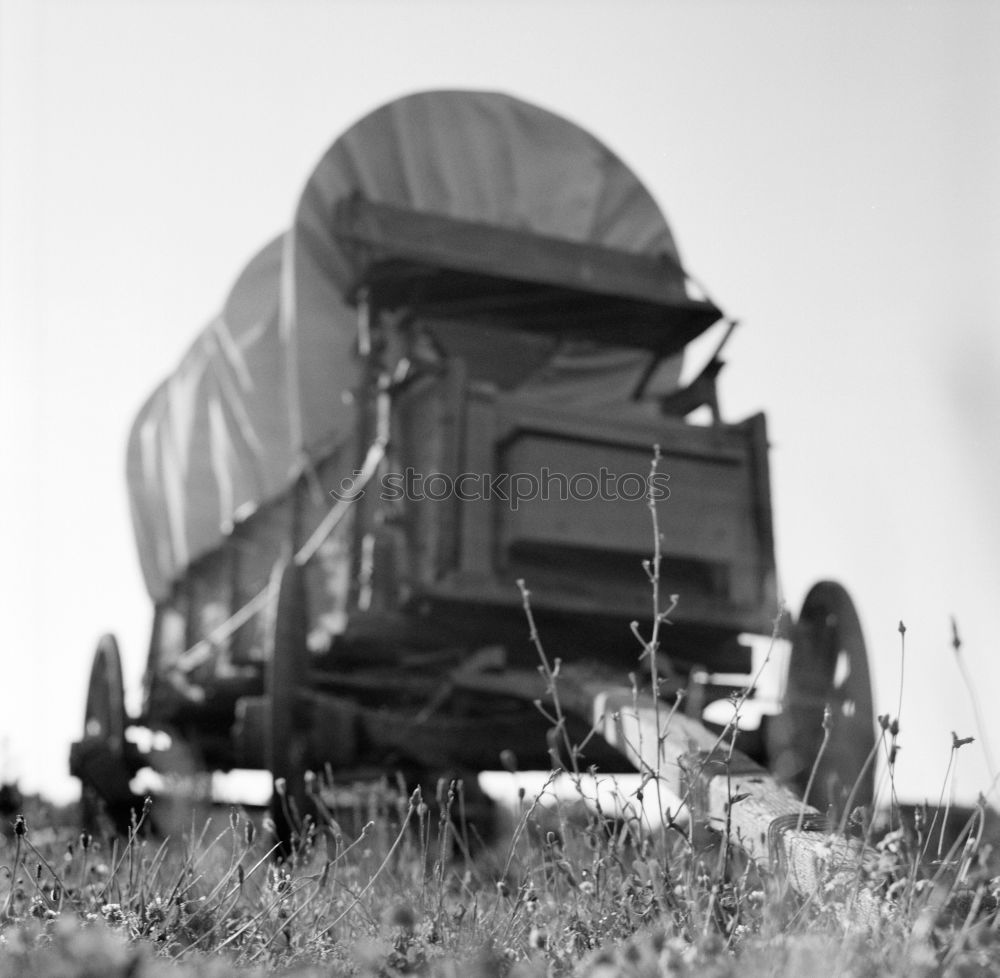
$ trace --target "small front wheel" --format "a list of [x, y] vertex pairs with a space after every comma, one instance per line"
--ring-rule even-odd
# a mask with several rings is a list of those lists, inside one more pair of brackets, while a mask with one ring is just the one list
[[135, 773], [130, 762], [125, 733], [127, 724], [121, 659], [117, 642], [113, 635], [105, 634], [100, 638], [94, 655], [88, 684], [82, 741], [71, 745], [70, 772], [81, 780], [81, 813], [84, 826], [89, 832], [101, 834], [109, 821], [113, 830], [124, 833], [129, 829], [132, 810], [142, 803], [130, 789], [130, 780]]
[[303, 728], [300, 695], [305, 685], [308, 661], [304, 584], [301, 570], [292, 559], [277, 563], [272, 574], [272, 587], [277, 588], [277, 602], [274, 610], [270, 641], [270, 657], [266, 672], [265, 691], [268, 703], [267, 758], [274, 784], [271, 812], [283, 855], [290, 855], [302, 827], [301, 820], [308, 811], [305, 787], [307, 730]]

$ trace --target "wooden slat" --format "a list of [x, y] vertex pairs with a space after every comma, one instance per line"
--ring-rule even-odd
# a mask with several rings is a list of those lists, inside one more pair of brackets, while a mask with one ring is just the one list
[[623, 448], [632, 447], [652, 455], [652, 446], [657, 443], [673, 456], [732, 463], [738, 465], [746, 464], [748, 438], [745, 428], [762, 415], [757, 415], [740, 425], [694, 426], [676, 418], [664, 417], [647, 418], [636, 416], [615, 417], [564, 410], [548, 404], [527, 405], [510, 395], [497, 397], [499, 410], [497, 438], [505, 440], [523, 434], [533, 433]]
[[334, 234], [349, 246], [354, 264], [353, 282], [346, 290], [350, 302], [367, 286], [387, 308], [419, 307], [424, 313], [463, 320], [473, 329], [477, 321], [503, 322], [530, 329], [554, 330], [622, 345], [646, 347], [666, 357], [682, 349], [722, 316], [712, 302], [688, 297], [684, 270], [667, 254], [648, 255], [395, 206], [354, 197], [339, 202], [333, 215]]
[[[489, 579], [494, 573], [495, 532], [494, 507], [491, 499], [468, 499], [459, 502], [460, 538], [458, 569], [473, 578]], [[496, 398], [495, 390], [481, 386], [469, 388], [464, 433], [463, 472], [486, 475], [493, 473], [496, 466], [495, 452]]]
[[[605, 577], [595, 581], [582, 577], [572, 593], [559, 589], [557, 576], [553, 575], [548, 587], [541, 569], [535, 566], [530, 579], [539, 583], [532, 602], [536, 609], [586, 617], [598, 614], [605, 617], [612, 614], [625, 619], [642, 617], [649, 612], [649, 596], [642, 592], [642, 569], [636, 570], [637, 588], [630, 579], [610, 584]], [[768, 609], [738, 606], [726, 597], [714, 597], [694, 592], [683, 594], [681, 602], [670, 617], [676, 623], [710, 624], [716, 629], [767, 635], [773, 627], [773, 613]], [[511, 579], [503, 577], [484, 582], [481, 575], [467, 575], [458, 571], [430, 584], [421, 584], [415, 594], [421, 600], [507, 608], [520, 606], [521, 600]], [[715, 667], [711, 661], [699, 664]]]
[[[628, 474], [646, 480], [652, 451], [602, 446], [556, 438], [528, 435], [514, 440], [503, 455], [502, 470], [534, 478], [544, 493], [519, 500], [519, 507], [505, 509], [502, 533], [505, 546], [520, 542], [577, 545], [648, 555], [654, 546], [648, 504], [644, 496], [630, 501], [613, 497], [580, 498], [567, 491], [572, 480], [584, 474], [592, 481], [579, 483], [585, 491], [595, 487], [602, 470], [611, 476], [607, 489], [614, 493], [616, 479]], [[675, 457], [668, 447], [661, 460], [661, 474], [669, 475], [670, 498], [661, 501], [658, 507], [664, 554], [718, 562], [728, 567], [742, 559], [756, 563], [752, 548], [756, 541], [748, 528], [751, 493], [747, 468], [720, 459]], [[625, 488], [634, 493], [637, 481], [633, 478]], [[527, 481], [517, 483], [523, 491]]]
[[739, 751], [720, 753], [718, 739], [697, 721], [675, 712], [648, 693], [635, 694], [629, 687], [608, 687], [584, 680], [577, 689], [576, 696], [592, 696], [594, 724], [607, 741], [624, 753], [640, 772], [656, 775], [671, 792], [689, 801], [696, 817], [705, 818], [713, 829], [728, 832], [730, 839], [763, 867], [782, 871], [794, 889], [803, 896], [812, 895], [830, 883], [844, 883], [849, 892], [859, 891], [855, 911], [861, 919], [873, 919], [879, 910], [876, 900], [853, 884], [866, 852], [859, 843], [829, 833], [822, 814], [797, 798], [794, 794]]
[[432, 267], [489, 275], [497, 278], [562, 286], [598, 295], [619, 296], [661, 305], [690, 304], [684, 285], [685, 275], [677, 264], [664, 255], [648, 255], [542, 235], [496, 225], [490, 225], [354, 197], [338, 203], [333, 221], [335, 235], [370, 249], [376, 259], [408, 260]]

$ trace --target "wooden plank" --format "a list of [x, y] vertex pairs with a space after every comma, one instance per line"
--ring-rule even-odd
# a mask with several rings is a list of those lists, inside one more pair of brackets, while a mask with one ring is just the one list
[[683, 456], [744, 465], [747, 455], [748, 435], [744, 424], [730, 425], [695, 426], [675, 418], [638, 416], [610, 417], [605, 415], [562, 410], [547, 404], [526, 404], [515, 395], [499, 395], [498, 439], [510, 439], [521, 433], [536, 433], [552, 437], [560, 437], [609, 446], [630, 447], [646, 452], [651, 459], [653, 444], [659, 444], [662, 452], [678, 457]]
[[[641, 567], [637, 567], [635, 580], [610, 581], [581, 576], [572, 593], [559, 586], [564, 579], [558, 573], [545, 575], [538, 566], [532, 568], [531, 579], [534, 583], [532, 604], [537, 609], [585, 618], [597, 615], [605, 618], [613, 616], [626, 622], [647, 616], [650, 607], [648, 591], [644, 590], [645, 581]], [[767, 635], [773, 629], [774, 609], [737, 606], [730, 599], [694, 592], [681, 594], [681, 600], [670, 617], [674, 623], [710, 624], [713, 630], [739, 632]], [[517, 575], [509, 572], [485, 582], [481, 575], [468, 575], [458, 572], [428, 584], [419, 583], [414, 592], [414, 600], [506, 608], [519, 608], [522, 602], [514, 582]], [[626, 635], [625, 640], [632, 643], [631, 637]]]
[[[653, 532], [644, 486], [649, 470], [652, 451], [592, 445], [583, 442], [529, 435], [512, 440], [503, 456], [502, 470], [517, 475], [516, 482], [522, 490], [533, 480], [540, 492], [504, 508], [503, 543], [507, 546], [520, 542], [575, 545], [635, 553], [645, 557], [653, 552]], [[751, 490], [747, 467], [714, 458], [674, 457], [668, 448], [662, 451], [660, 475], [669, 475], [669, 497], [657, 503], [664, 555], [684, 556], [731, 565], [742, 557], [755, 540], [747, 528], [750, 517]], [[630, 475], [621, 487], [634, 498], [617, 498], [618, 480]]]
[[718, 310], [709, 303], [688, 299], [685, 284], [686, 275], [676, 261], [663, 254], [644, 254], [473, 221], [368, 200], [357, 196], [339, 202], [333, 216], [334, 234], [363, 248], [371, 261], [401, 260], [436, 269], [473, 273], [497, 279], [555, 286], [596, 296], [607, 295], [659, 306], [697, 307], [719, 318]]
[[[468, 372], [466, 362], [458, 358], [449, 358], [445, 363], [445, 371], [441, 384], [441, 454], [438, 472], [454, 480], [460, 474], [466, 434], [466, 399]], [[436, 511], [437, 563], [435, 575], [437, 579], [453, 570], [459, 563], [459, 546], [461, 502], [452, 496], [444, 499], [430, 498], [416, 503]], [[420, 474], [428, 476], [435, 471], [431, 469]]]
[[[395, 455], [391, 461], [398, 471], [427, 474], [444, 470], [447, 456], [445, 437], [443, 387], [447, 381], [440, 375], [419, 377], [396, 397], [393, 414], [393, 441]], [[412, 584], [418, 587], [432, 585], [438, 578], [441, 561], [441, 537], [438, 524], [440, 507], [451, 502], [446, 500], [417, 502], [406, 498], [402, 505], [409, 555], [409, 575]]]
[[622, 751], [641, 773], [653, 775], [719, 832], [728, 831], [729, 839], [765, 868], [783, 872], [793, 888], [802, 896], [812, 896], [828, 885], [844, 885], [848, 892], [858, 892], [858, 903], [853, 911], [863, 920], [874, 920], [879, 911], [876, 899], [853, 884], [868, 853], [860, 843], [831, 833], [824, 817], [739, 751], [722, 751], [718, 738], [696, 721], [677, 712], [648, 693], [636, 693], [628, 687], [611, 687], [585, 680], [578, 683], [573, 699], [579, 701], [591, 696], [594, 728], [613, 746]]
[[[480, 476], [492, 475], [496, 468], [496, 392], [493, 386], [469, 385], [465, 420], [462, 471]], [[458, 570], [472, 578], [489, 578], [493, 575], [496, 538], [493, 500], [480, 498], [459, 501], [459, 553]]]
[[759, 413], [743, 421], [741, 425], [747, 433], [750, 451], [753, 500], [753, 513], [752, 526], [756, 534], [756, 552], [760, 564], [749, 569], [752, 582], [757, 585], [760, 604], [774, 608], [778, 607], [776, 562], [774, 552], [774, 535], [770, 477], [768, 454], [769, 450], [766, 419], [764, 413]]

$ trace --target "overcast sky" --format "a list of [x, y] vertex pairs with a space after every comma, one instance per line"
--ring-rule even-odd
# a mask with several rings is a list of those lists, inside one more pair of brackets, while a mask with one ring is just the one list
[[[904, 798], [938, 798], [952, 737], [978, 734], [951, 648], [949, 617], [956, 614], [992, 741], [1000, 741], [997, 597], [1000, 593], [1000, 288], [1000, 7], [990, 2], [657, 2], [369, 0], [0, 0], [0, 414], [3, 478], [0, 483], [0, 736], [0, 774], [65, 799], [77, 789], [65, 770], [69, 741], [81, 733], [86, 678], [98, 634], [114, 629], [122, 643], [134, 709], [152, 621], [134, 550], [124, 485], [125, 438], [136, 409], [217, 309], [246, 259], [289, 222], [299, 192], [322, 151], [350, 123], [388, 99], [423, 88], [466, 87], [502, 90], [565, 115], [605, 141], [645, 180], [667, 214], [686, 264], [728, 313], [741, 319], [721, 382], [723, 412], [733, 421], [763, 409], [769, 418], [779, 574], [793, 613], [812, 581], [831, 576], [845, 583], [859, 606], [873, 664], [877, 712], [896, 712], [900, 673], [899, 620], [908, 626], [898, 789]], [[959, 757], [956, 791], [967, 801], [990, 784], [981, 744]]]

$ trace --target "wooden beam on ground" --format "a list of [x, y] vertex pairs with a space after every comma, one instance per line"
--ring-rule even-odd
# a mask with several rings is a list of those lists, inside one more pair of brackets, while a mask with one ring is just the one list
[[858, 885], [863, 863], [870, 852], [859, 841], [847, 839], [833, 830], [824, 814], [801, 801], [795, 794], [740, 751], [731, 749], [706, 727], [646, 693], [567, 675], [572, 691], [570, 699], [577, 705], [589, 698], [592, 705], [591, 718], [596, 731], [630, 760], [639, 772], [659, 780], [688, 805], [693, 815], [727, 837], [762, 867], [782, 874], [799, 894], [806, 898], [843, 885], [846, 893], [858, 895], [854, 910], [860, 920], [872, 922], [879, 911], [879, 900]]
[[667, 702], [619, 683], [611, 673], [560, 663], [553, 690], [540, 672], [509, 670], [479, 672], [473, 667], [452, 674], [455, 685], [481, 692], [552, 701], [557, 693], [561, 711], [584, 720], [643, 775], [661, 784], [686, 804], [694, 819], [723, 835], [760, 866], [784, 877], [795, 891], [805, 898], [842, 889], [841, 901], [856, 895], [849, 913], [862, 923], [875, 923], [883, 904], [859, 884], [864, 864], [873, 853], [860, 842], [836, 833], [825, 815], [802, 800], [744, 753], [732, 748], [700, 722], [671, 707]]

